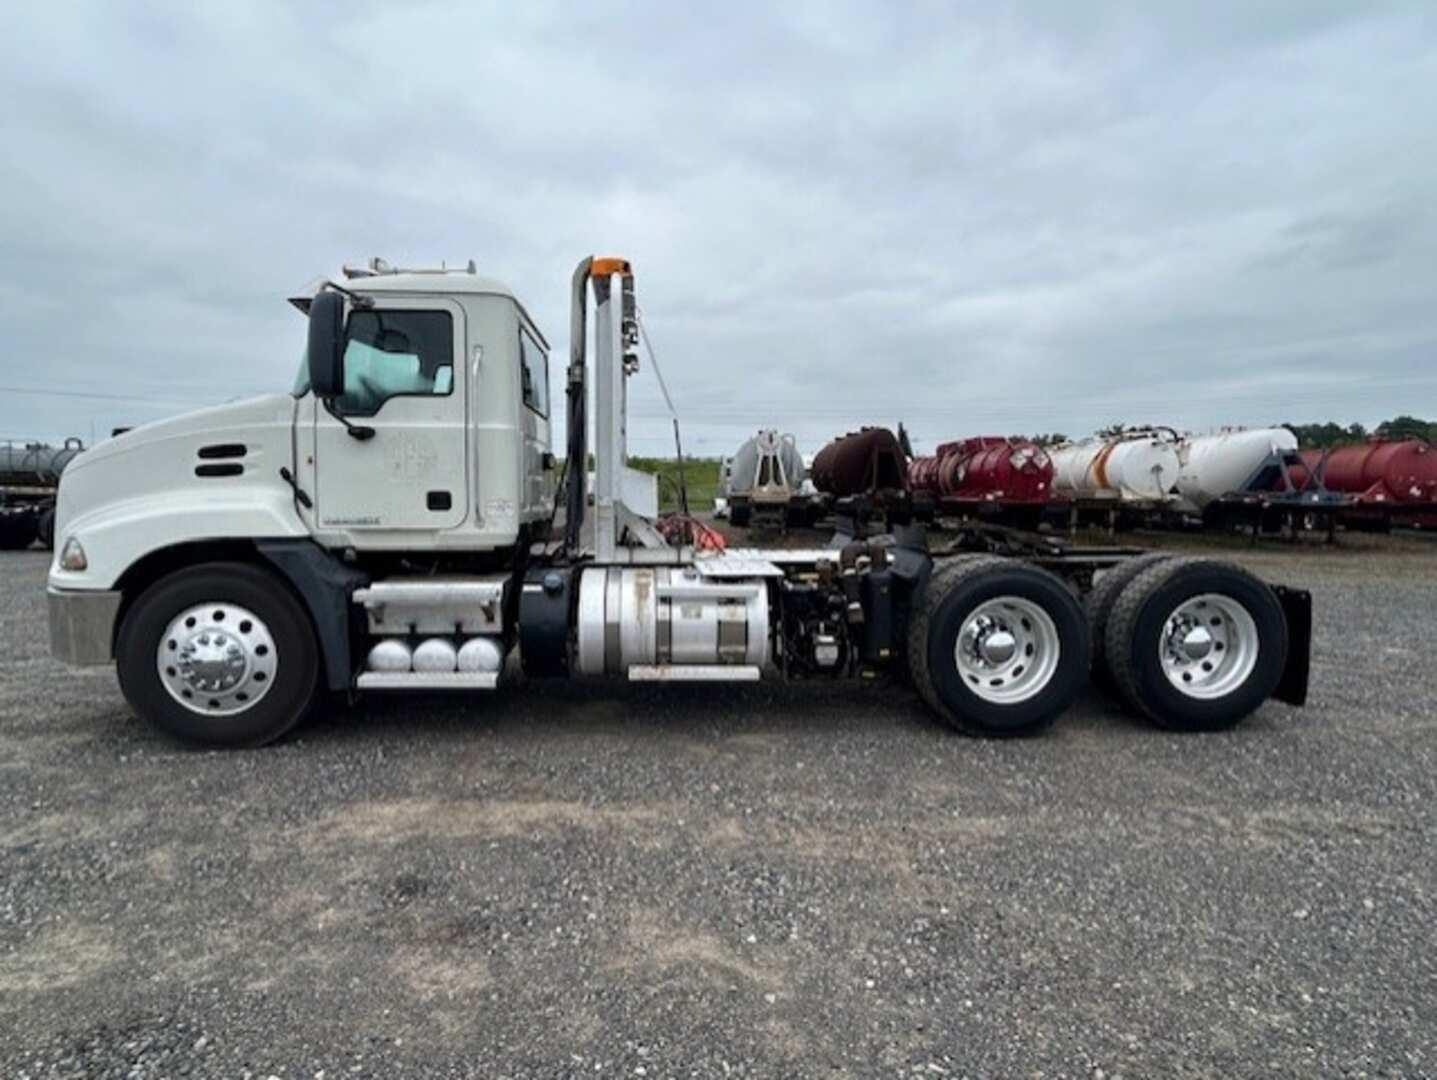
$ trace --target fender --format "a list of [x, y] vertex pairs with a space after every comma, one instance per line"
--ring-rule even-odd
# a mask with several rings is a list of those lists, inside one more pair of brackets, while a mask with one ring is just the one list
[[300, 596], [309, 611], [323, 655], [328, 689], [345, 690], [351, 688], [355, 665], [350, 643], [360, 634], [351, 597], [354, 590], [370, 583], [369, 575], [345, 565], [311, 540], [258, 540], [255, 546], [261, 555], [282, 574]]

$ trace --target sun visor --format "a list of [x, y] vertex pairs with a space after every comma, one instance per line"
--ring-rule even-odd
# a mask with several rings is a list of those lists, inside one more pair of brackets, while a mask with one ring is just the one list
[[307, 315], [312, 299], [327, 283], [327, 279], [323, 277], [317, 277], [304, 287], [288, 298], [288, 302], [301, 312]]

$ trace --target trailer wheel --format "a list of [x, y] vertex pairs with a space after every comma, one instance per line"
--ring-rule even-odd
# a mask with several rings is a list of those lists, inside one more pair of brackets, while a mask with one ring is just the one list
[[279, 738], [302, 718], [314, 700], [319, 682], [319, 653], [308, 615], [289, 590], [267, 572], [243, 563], [211, 563], [180, 571], [156, 583], [141, 595], [124, 617], [116, 643], [117, 670], [122, 691], [136, 712], [179, 740], [217, 746], [256, 746]]
[[738, 528], [744, 528], [749, 525], [751, 517], [751, 505], [746, 501], [736, 502], [730, 499], [730, 524]]
[[37, 534], [39, 542], [47, 550], [53, 550], [54, 546], [55, 511], [54, 507], [50, 507], [41, 512], [37, 520]]
[[1063, 582], [1044, 570], [1005, 558], [977, 557], [954, 560], [936, 569], [909, 623], [908, 654], [913, 681], [926, 701], [946, 722], [964, 733], [987, 736], [1030, 735], [1049, 726], [1080, 692], [1087, 675], [1090, 652], [1087, 624], [1080, 606]]
[[38, 527], [37, 515], [28, 509], [12, 513], [0, 512], [0, 550], [23, 550], [29, 547], [37, 537]]
[[1159, 726], [1176, 731], [1214, 731], [1232, 727], [1257, 709], [1276, 689], [1286, 661], [1288, 638], [1285, 616], [1273, 591], [1245, 570], [1228, 563], [1200, 558], [1169, 559], [1140, 572], [1120, 593], [1107, 623], [1105, 646], [1108, 665], [1117, 688], [1126, 703]]
[[1172, 557], [1169, 553], [1158, 552], [1138, 556], [1117, 564], [1100, 575], [1086, 597], [1084, 605], [1088, 621], [1092, 646], [1091, 670], [1096, 681], [1108, 690], [1115, 690], [1115, 685], [1106, 659], [1105, 636], [1111, 612], [1119, 596], [1128, 583], [1145, 570]]

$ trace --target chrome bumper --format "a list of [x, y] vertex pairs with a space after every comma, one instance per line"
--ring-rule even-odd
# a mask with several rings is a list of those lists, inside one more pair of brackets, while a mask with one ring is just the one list
[[103, 665], [112, 662], [115, 624], [121, 601], [121, 593], [117, 591], [71, 591], [49, 588], [47, 592], [52, 657], [74, 666]]

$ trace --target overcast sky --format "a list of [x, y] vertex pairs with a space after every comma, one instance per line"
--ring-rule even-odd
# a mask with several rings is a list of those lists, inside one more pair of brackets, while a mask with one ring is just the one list
[[[794, 431], [807, 452], [856, 424], [906, 422], [920, 448], [959, 435], [1060, 430], [1075, 435], [1118, 420], [1196, 427], [1334, 418], [1370, 424], [1400, 411], [1437, 416], [1437, 23], [1432, 1], [1176, 4], [743, 4], [567, 5], [235, 3], [15, 4], [0, 38], [0, 217], [0, 436], [84, 436], [241, 395], [288, 388], [303, 344], [304, 320], [282, 299], [305, 281], [376, 253], [407, 265], [473, 259], [516, 289], [554, 345], [556, 389], [567, 352], [567, 280], [586, 253], [627, 255], [691, 452], [727, 453], [759, 425]], [[632, 387], [632, 450], [661, 453], [671, 436], [650, 372]]]

